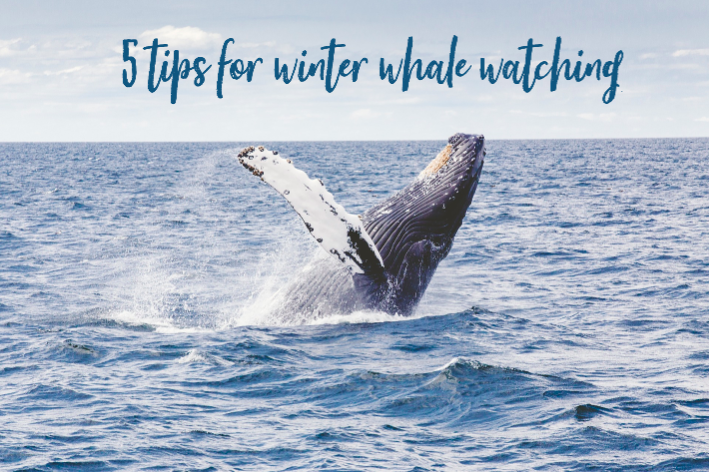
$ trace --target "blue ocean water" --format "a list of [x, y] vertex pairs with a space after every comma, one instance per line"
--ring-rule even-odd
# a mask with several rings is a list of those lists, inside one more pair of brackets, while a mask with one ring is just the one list
[[275, 326], [264, 308], [278, 290], [319, 251], [286, 201], [240, 166], [234, 156], [245, 144], [263, 144], [278, 151], [325, 185], [351, 213], [359, 213], [408, 183], [442, 147], [444, 142], [314, 142], [179, 144], [0, 144], [0, 470], [584, 470], [621, 471], [709, 470], [709, 139], [652, 139], [644, 140], [490, 141], [481, 183], [449, 257], [442, 262], [413, 319], [368, 312], [332, 317], [297, 326]]

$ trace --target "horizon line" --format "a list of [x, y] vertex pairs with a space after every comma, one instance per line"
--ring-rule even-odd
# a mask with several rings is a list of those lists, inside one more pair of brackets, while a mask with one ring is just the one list
[[[339, 140], [313, 139], [309, 140], [305, 139], [292, 140], [274, 139], [227, 140], [187, 140], [129, 141], [101, 141], [100, 140], [92, 141], [0, 141], [0, 144], [148, 144], [171, 143], [226, 143], [271, 142], [358, 142], [431, 142], [444, 141], [448, 138], [442, 138], [438, 139], [345, 139]], [[556, 141], [575, 140], [579, 141], [606, 140], [637, 140], [660, 139], [709, 139], [709, 136], [685, 136], [675, 137], [669, 136], [667, 137], [610, 137], [606, 138], [602, 137], [586, 138], [486, 138], [486, 141]]]

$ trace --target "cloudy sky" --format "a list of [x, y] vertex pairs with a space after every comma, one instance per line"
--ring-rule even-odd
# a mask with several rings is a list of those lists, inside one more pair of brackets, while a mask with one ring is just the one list
[[[483, 133], [491, 139], [648, 137], [709, 137], [709, 1], [496, 1], [307, 1], [117, 2], [0, 0], [0, 141], [190, 141], [443, 139], [457, 131]], [[507, 79], [493, 84], [480, 80], [479, 63], [481, 56], [498, 66], [500, 59], [525, 60], [519, 48], [530, 38], [544, 46], [534, 50], [534, 61], [552, 61], [555, 38], [562, 37], [561, 58], [578, 59], [578, 50], [584, 50], [583, 59], [609, 61], [622, 49], [618, 94], [610, 105], [601, 101], [611, 79], [561, 80], [555, 93], [549, 90], [549, 78], [539, 82], [529, 94]], [[413, 56], [424, 61], [447, 60], [452, 36], [458, 36], [457, 59], [465, 59], [474, 67], [465, 77], [456, 77], [453, 89], [429, 80], [412, 82], [408, 92], [379, 78], [379, 58], [398, 64], [405, 54], [407, 37], [414, 37]], [[307, 59], [318, 61], [332, 38], [347, 46], [337, 51], [336, 60], [368, 58], [356, 83], [342, 79], [333, 93], [326, 93], [323, 81], [312, 79], [287, 85], [274, 79], [274, 58], [291, 65], [307, 49]], [[147, 85], [149, 54], [141, 49], [157, 38], [183, 58], [204, 57], [211, 66], [201, 87], [193, 86], [194, 74], [179, 83], [177, 103], [171, 105], [169, 82], [150, 94]], [[228, 59], [263, 59], [250, 83], [225, 76], [223, 98], [216, 97], [217, 65], [223, 42], [232, 37]], [[136, 39], [137, 81], [130, 89], [123, 85], [122, 39]]]

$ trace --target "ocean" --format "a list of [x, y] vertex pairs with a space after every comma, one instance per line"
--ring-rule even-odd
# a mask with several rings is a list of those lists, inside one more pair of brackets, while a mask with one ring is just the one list
[[638, 139], [634, 140], [490, 140], [479, 187], [449, 256], [441, 263], [414, 316], [408, 318], [376, 312], [333, 314], [302, 325], [279, 325], [269, 315], [268, 306], [275, 294], [321, 250], [283, 198], [239, 165], [235, 155], [246, 145], [262, 144], [288, 158], [312, 177], [319, 177], [348, 212], [358, 214], [408, 184], [442, 148], [446, 141], [376, 142], [128, 143], [0, 143], [0, 470], [217, 470], [430, 471], [442, 470], [647, 471], [709, 470], [709, 139]]

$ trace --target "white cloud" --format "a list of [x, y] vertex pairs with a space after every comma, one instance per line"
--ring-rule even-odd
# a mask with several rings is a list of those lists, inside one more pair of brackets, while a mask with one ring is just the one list
[[211, 47], [221, 45], [221, 35], [217, 33], [211, 33], [203, 31], [199, 28], [190, 26], [179, 28], [169, 25], [155, 30], [148, 30], [142, 33], [140, 37], [142, 43], [150, 43], [154, 38], [158, 38], [161, 44], [167, 44], [172, 49], [185, 47], [196, 49], [202, 49]]
[[681, 49], [683, 50], [678, 50], [673, 53], [672, 56], [674, 57], [678, 57], [694, 55], [709, 56], [709, 49]]
[[418, 104], [422, 102], [422, 99], [419, 97], [405, 97], [407, 98], [403, 98], [392, 100], [391, 103], [393, 103], [401, 105], [409, 105]]
[[49, 76], [56, 75], [63, 75], [73, 73], [83, 69], [84, 66], [77, 66], [75, 67], [74, 67], [58, 71], [45, 71], [44, 74]]
[[0, 84], [6, 85], [9, 84], [17, 84], [26, 83], [32, 74], [22, 72], [18, 70], [12, 70], [8, 69], [0, 68]]
[[654, 53], [645, 53], [640, 56], [640, 59], [647, 59], [656, 58], [658, 54]]
[[16, 47], [22, 39], [17, 37], [16, 39], [6, 40], [0, 40], [0, 57], [7, 57], [15, 54], [19, 52], [19, 51]]
[[586, 113], [578, 114], [577, 117], [583, 119], [593, 121], [598, 121], [609, 122], [614, 120], [616, 114], [612, 112], [610, 113], [602, 113], [598, 114]]
[[276, 41], [267, 41], [269, 42], [259, 43], [241, 43], [237, 44], [237, 47], [248, 49], [263, 47], [273, 47], [276, 45]]
[[[60, 58], [65, 61], [73, 59], [77, 59], [81, 60], [91, 58], [95, 58], [103, 53], [98, 49], [98, 45], [83, 38], [65, 38], [59, 39], [55, 38], [51, 38], [39, 44], [39, 48], [35, 47], [34, 50], [40, 53], [43, 58], [47, 58], [56, 59]], [[33, 49], [31, 46], [28, 51]]]
[[702, 122], [709, 122], [709, 117], [701, 117], [696, 119], [693, 121]]
[[369, 119], [379, 117], [380, 113], [372, 111], [373, 110], [366, 108], [368, 109], [359, 109], [352, 112], [350, 116], [353, 118], [358, 119]]
[[509, 111], [512, 114], [524, 115], [542, 118], [553, 117], [564, 117], [569, 115], [565, 112], [530, 112], [514, 109]]

